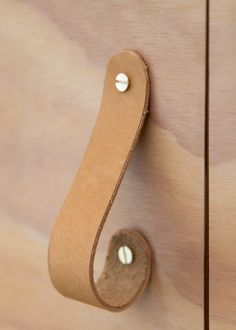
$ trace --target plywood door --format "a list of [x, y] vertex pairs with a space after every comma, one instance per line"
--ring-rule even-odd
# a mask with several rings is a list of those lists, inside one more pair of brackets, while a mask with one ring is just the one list
[[[205, 23], [206, 5], [204, 0], [116, 1], [78, 1], [0, 0], [0, 124], [1, 179], [0, 192], [1, 207], [0, 226], [0, 329], [74, 329], [93, 330], [97, 327], [105, 330], [132, 329], [170, 329], [203, 330], [204, 182], [204, 165]], [[121, 314], [113, 314], [69, 300], [57, 294], [52, 287], [47, 274], [47, 248], [49, 232], [81, 159], [99, 108], [106, 62], [112, 54], [123, 48], [138, 50], [149, 64], [152, 82], [150, 115], [123, 182], [103, 234], [97, 258], [97, 272], [101, 267], [107, 242], [116, 229], [126, 227], [136, 227], [144, 233], [153, 247], [154, 257], [153, 275], [149, 288], [139, 302]]]
[[236, 60], [236, 2], [233, 0], [216, 0], [211, 2], [210, 9], [210, 104], [209, 113], [210, 111], [210, 142], [209, 146], [210, 158], [210, 217], [209, 219], [210, 257], [210, 330], [231, 330], [236, 329], [236, 263], [235, 259], [236, 245]]

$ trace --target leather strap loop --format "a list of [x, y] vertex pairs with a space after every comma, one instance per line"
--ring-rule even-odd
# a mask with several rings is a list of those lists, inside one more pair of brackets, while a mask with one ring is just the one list
[[[150, 277], [151, 263], [150, 247], [141, 234], [133, 230], [123, 230], [114, 235], [111, 241], [105, 267], [101, 276], [95, 285], [93, 274], [93, 269], [95, 254], [99, 237], [116, 194], [132, 151], [137, 141], [148, 110], [149, 90], [149, 83], [147, 67], [139, 55], [131, 51], [122, 51], [111, 58], [108, 65], [105, 79], [103, 96], [100, 111], [91, 138], [78, 172], [74, 180], [52, 231], [48, 256], [50, 277], [54, 285], [63, 295], [86, 303], [113, 311], [119, 311], [130, 305], [144, 290]], [[129, 265], [123, 265], [118, 258], [118, 250], [121, 245], [128, 245], [134, 253], [134, 261]], [[115, 87], [115, 78], [121, 71], [129, 77], [130, 84], [128, 90], [121, 94]]]

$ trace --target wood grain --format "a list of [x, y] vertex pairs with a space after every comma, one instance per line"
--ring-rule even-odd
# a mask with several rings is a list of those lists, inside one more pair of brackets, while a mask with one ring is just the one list
[[[105, 330], [125, 328], [129, 324], [131, 329], [187, 329], [198, 330], [203, 329], [203, 276], [204, 180], [203, 173], [204, 133], [205, 14], [205, 1], [194, 0], [176, 1], [172, 0], [136, 2], [131, 0], [114, 2], [60, 1], [0, 0], [0, 108], [1, 205], [0, 228], [1, 255], [0, 290], [0, 324], [3, 329], [81, 329], [94, 330], [94, 324]], [[152, 82], [150, 115], [139, 143], [133, 156], [102, 236], [96, 262], [97, 274], [103, 263], [106, 246], [113, 232], [120, 228], [134, 227], [142, 231], [152, 245], [155, 258], [152, 280], [148, 289], [140, 301], [122, 314], [110, 314], [61, 297], [53, 289], [47, 275], [46, 255], [49, 232], [80, 162], [99, 108], [106, 62], [113, 53], [123, 48], [138, 50], [149, 64]]]
[[235, 261], [236, 241], [236, 206], [235, 202], [236, 194], [236, 114], [235, 110], [236, 98], [236, 64], [235, 60], [236, 56], [236, 3], [232, 0], [216, 0], [212, 1], [210, 15], [210, 143], [209, 147], [210, 151], [210, 329], [219, 330], [231, 330], [236, 329], [236, 265]]

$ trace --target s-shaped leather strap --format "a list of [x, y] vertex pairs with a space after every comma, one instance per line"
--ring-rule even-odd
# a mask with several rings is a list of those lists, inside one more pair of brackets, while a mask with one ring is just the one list
[[[151, 268], [151, 255], [149, 245], [140, 233], [134, 230], [121, 230], [112, 237], [108, 251], [105, 267], [96, 284], [93, 275], [94, 259], [98, 241], [103, 227], [126, 168], [131, 153], [137, 141], [148, 110], [149, 92], [149, 81], [147, 67], [137, 53], [124, 50], [112, 57], [108, 65], [105, 79], [103, 96], [100, 111], [89, 143], [80, 167], [53, 228], [50, 240], [48, 257], [50, 277], [57, 290], [66, 296], [89, 304], [113, 311], [118, 311], [127, 307], [136, 300], [144, 290], [149, 280]], [[133, 253], [134, 259], [130, 265], [120, 263], [117, 252], [120, 246], [128, 246]], [[127, 91], [120, 93], [115, 86], [115, 78], [120, 71], [128, 76], [130, 82]]]

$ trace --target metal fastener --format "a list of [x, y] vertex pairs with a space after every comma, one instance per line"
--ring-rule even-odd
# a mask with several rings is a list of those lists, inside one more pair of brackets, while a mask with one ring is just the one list
[[129, 79], [127, 75], [123, 73], [119, 73], [116, 77], [115, 85], [118, 91], [123, 92], [127, 90], [129, 85]]
[[133, 261], [133, 253], [131, 249], [127, 246], [121, 246], [118, 251], [118, 255], [119, 259], [122, 264], [127, 265], [131, 264]]

